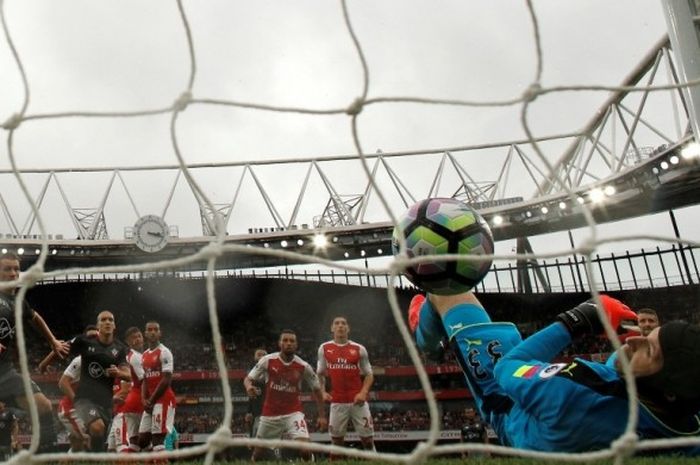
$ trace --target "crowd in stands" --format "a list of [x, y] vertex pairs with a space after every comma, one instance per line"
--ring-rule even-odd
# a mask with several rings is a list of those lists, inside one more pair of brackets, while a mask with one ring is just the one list
[[[418, 431], [430, 429], [430, 418], [427, 409], [417, 407], [408, 409], [392, 408], [373, 408], [373, 415], [374, 427], [376, 431], [389, 431], [393, 432], [406, 431]], [[208, 405], [179, 407], [176, 420], [176, 428], [180, 433], [207, 434], [216, 430], [223, 418], [223, 411], [220, 406]], [[465, 421], [464, 410], [446, 410], [442, 415], [442, 430], [453, 430], [461, 428]], [[231, 429], [234, 434], [248, 434], [248, 427], [244, 420], [245, 412], [239, 414], [234, 412]], [[313, 415], [309, 415], [308, 424], [310, 431], [315, 432], [315, 419]]]

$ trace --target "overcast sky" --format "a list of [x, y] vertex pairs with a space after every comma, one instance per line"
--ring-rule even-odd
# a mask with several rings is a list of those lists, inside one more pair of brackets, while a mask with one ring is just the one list
[[[5, 19], [25, 69], [31, 94], [27, 115], [68, 111], [133, 111], [168, 107], [186, 88], [191, 68], [183, 26], [174, 0], [110, 1], [4, 0]], [[393, 1], [348, 1], [349, 15], [369, 68], [369, 97], [402, 96], [483, 101], [518, 98], [532, 82], [536, 72], [533, 27], [524, 1], [473, 1], [397, 0]], [[340, 2], [327, 0], [257, 1], [184, 1], [192, 33], [197, 65], [193, 89], [194, 97], [316, 109], [346, 108], [362, 92], [362, 67], [344, 23]], [[542, 85], [618, 84], [666, 32], [659, 0], [589, 0], [576, 2], [534, 1], [542, 39], [543, 64]], [[355, 153], [348, 115], [312, 116], [197, 104], [181, 114], [177, 128], [178, 142], [187, 163], [319, 157]], [[119, 119], [69, 118], [25, 122], [15, 133], [14, 152], [20, 168], [62, 168], [167, 165], [176, 163], [169, 135], [169, 114], [157, 116]], [[388, 103], [365, 107], [358, 121], [360, 141], [365, 152], [415, 150], [499, 142], [525, 138], [517, 105], [504, 108], [473, 108]], [[579, 131], [608, 95], [602, 91], [544, 96], [532, 105], [529, 122], [537, 137]], [[160, 213], [174, 177], [174, 172], [124, 174], [141, 213]], [[5, 40], [0, 40], [0, 122], [21, 110], [24, 95], [19, 72]], [[289, 208], [293, 205], [305, 167], [261, 168], [261, 179], [274, 201]], [[96, 207], [110, 173], [65, 177], [64, 188], [74, 207]], [[217, 169], [195, 175], [214, 202], [230, 202], [241, 171]], [[122, 238], [122, 228], [135, 220], [127, 195], [115, 188], [109, 202], [108, 226], [112, 237]], [[179, 203], [177, 195], [166, 219], [186, 236], [199, 235], [198, 213], [192, 201]], [[361, 192], [366, 182], [354, 161], [352, 168], [340, 166], [335, 180], [349, 192]], [[62, 202], [54, 187], [42, 213], [65, 223], [51, 230], [72, 235]], [[9, 186], [0, 186], [0, 192], [17, 218], [23, 220], [28, 207]], [[420, 161], [407, 160], [402, 168], [410, 183], [430, 185]], [[255, 208], [241, 210], [236, 228], [269, 225], [269, 220], [252, 217], [261, 210], [258, 198]], [[473, 161], [477, 179], [492, 179], [499, 165], [485, 158]], [[0, 169], [9, 167], [6, 143], [0, 147]], [[41, 178], [28, 176], [35, 194], [41, 185]], [[560, 145], [547, 154], [556, 159], [565, 145]], [[311, 222], [312, 210], [300, 222]]]

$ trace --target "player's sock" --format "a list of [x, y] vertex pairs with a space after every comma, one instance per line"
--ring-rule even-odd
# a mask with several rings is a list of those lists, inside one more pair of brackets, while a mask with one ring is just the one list
[[418, 348], [429, 356], [438, 356], [442, 351], [441, 341], [447, 337], [441, 319], [428, 300], [422, 295], [419, 294], [413, 297], [409, 306], [408, 315], [409, 324], [415, 335], [416, 344]]

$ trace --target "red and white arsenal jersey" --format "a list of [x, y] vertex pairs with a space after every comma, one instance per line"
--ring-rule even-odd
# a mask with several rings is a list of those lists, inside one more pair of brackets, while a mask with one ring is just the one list
[[132, 349], [131, 348], [126, 358], [128, 363], [129, 363], [131, 376], [131, 386], [124, 403], [123, 412], [128, 413], [143, 413], [143, 407], [141, 393], [141, 385], [144, 378], [144, 372], [142, 362], [142, 354]]
[[355, 395], [362, 389], [362, 377], [371, 374], [372, 370], [367, 351], [363, 345], [350, 341], [343, 344], [339, 344], [331, 340], [320, 345], [318, 352], [317, 373], [322, 376], [327, 376], [331, 383], [331, 394], [333, 403], [353, 403]]
[[[173, 373], [174, 369], [174, 362], [172, 353], [165, 345], [159, 344], [155, 349], [146, 349], [142, 355], [142, 365], [144, 372], [144, 380], [149, 395], [153, 393], [163, 378], [163, 373]], [[168, 387], [161, 399], [157, 399], [156, 402], [169, 398], [174, 399], [174, 394], [171, 388]]]
[[302, 381], [306, 382], [313, 391], [320, 388], [319, 381], [311, 366], [299, 357], [295, 355], [290, 362], [286, 362], [281, 359], [278, 351], [261, 358], [249, 373], [247, 377], [259, 382], [265, 382], [265, 398], [262, 410], [262, 416], [280, 416], [302, 411], [300, 395]]

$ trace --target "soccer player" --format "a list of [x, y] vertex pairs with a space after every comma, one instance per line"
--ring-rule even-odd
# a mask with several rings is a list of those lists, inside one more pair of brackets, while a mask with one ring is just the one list
[[[249, 428], [249, 437], [255, 437], [259, 424], [259, 418], [262, 412], [262, 406], [264, 402], [264, 392], [256, 385], [256, 397], [249, 397], [248, 402], [248, 410], [244, 418], [245, 421]], [[253, 367], [258, 363], [261, 358], [268, 354], [265, 349], [259, 348], [254, 351], [254, 362]]]
[[[450, 296], [415, 296], [409, 308], [409, 324], [416, 334], [417, 346], [431, 349], [444, 337], [448, 338], [479, 408], [505, 444], [513, 447], [545, 451], [574, 452], [606, 448], [624, 432], [628, 417], [628, 402], [624, 379], [616, 369], [603, 364], [580, 359], [567, 363], [550, 363], [573, 340], [586, 334], [602, 334], [602, 324], [598, 318], [595, 304], [589, 301], [558, 315], [557, 321], [523, 341], [513, 324], [493, 322], [472, 292]], [[670, 322], [654, 330], [647, 336], [629, 337], [622, 349], [629, 359], [639, 392], [639, 419], [636, 433], [642, 438], [657, 438], [698, 435], [700, 424], [695, 414], [700, 410], [700, 328], [683, 322]], [[601, 296], [602, 306], [614, 329], [625, 319], [633, 319], [637, 316], [623, 303], [608, 296]], [[697, 449], [685, 453], [700, 453]]]
[[657, 313], [654, 309], [648, 308], [642, 308], [637, 311], [637, 321], [640, 332], [642, 336], [647, 336], [656, 328], [660, 326], [659, 318]]
[[[460, 440], [464, 443], [488, 443], [488, 436], [486, 426], [476, 411], [475, 407], [469, 407], [464, 409], [464, 419], [465, 421], [460, 430]], [[466, 454], [462, 453], [462, 458], [466, 458], [467, 456], [476, 457], [487, 457], [487, 454], [471, 453]]]
[[[57, 413], [58, 418], [68, 432], [69, 436], [70, 450], [75, 452], [84, 450], [89, 444], [89, 437], [81, 428], [75, 413], [74, 403], [75, 391], [79, 383], [81, 367], [81, 356], [76, 356], [66, 368], [59, 380], [58, 385], [64, 395], [60, 400], [58, 404]], [[88, 325], [83, 332], [86, 336], [94, 338], [97, 337], [98, 331], [96, 325]], [[51, 353], [44, 358], [40, 364], [44, 368], [40, 371], [45, 371], [48, 365], [53, 358]]]
[[130, 377], [129, 367], [126, 361], [127, 347], [115, 338], [114, 333], [116, 329], [114, 315], [109, 311], [102, 311], [98, 314], [97, 321], [98, 334], [96, 338], [83, 335], [73, 338], [70, 343], [70, 355], [81, 357], [80, 382], [75, 394], [74, 402], [77, 420], [80, 428], [90, 436], [90, 450], [97, 452], [102, 451], [108, 431], [106, 427], [110, 424], [113, 399], [113, 387], [117, 378], [128, 381]]
[[[299, 441], [309, 441], [309, 434], [300, 398], [302, 379], [309, 385], [316, 401], [318, 417], [317, 423], [320, 431], [325, 431], [327, 424], [323, 393], [317, 376], [309, 364], [296, 355], [298, 345], [296, 333], [288, 328], [281, 332], [278, 342], [279, 351], [263, 357], [244, 379], [244, 386], [249, 397], [256, 397], [259, 391], [254, 382], [265, 382], [265, 398], [256, 437], [260, 439], [279, 439], [284, 436]], [[251, 460], [256, 461], [262, 456], [264, 448], [255, 446]], [[303, 459], [309, 460], [313, 457], [310, 451], [301, 450], [300, 454]]]
[[7, 408], [5, 403], [0, 400], [0, 460], [4, 461], [8, 461], [13, 452], [17, 450], [18, 444], [19, 425], [17, 416], [9, 409]]
[[121, 386], [119, 392], [115, 397], [115, 415], [113, 419], [110, 435], [114, 436], [116, 452], [139, 452], [139, 427], [144, 408], [143, 409], [141, 386], [144, 375], [142, 363], [142, 353], [144, 346], [144, 339], [141, 330], [137, 327], [130, 327], [125, 332], [124, 339], [129, 348], [126, 358], [129, 365], [131, 380], [126, 386]]
[[160, 342], [161, 336], [160, 323], [153, 321], [146, 322], [144, 337], [146, 341], [147, 348], [142, 355], [142, 364], [144, 372], [144, 380], [141, 385], [142, 400], [144, 409], [139, 428], [139, 443], [142, 449], [151, 443], [154, 451], [164, 451], [164, 438], [174, 426], [174, 421], [176, 400], [171, 385], [174, 368], [173, 356], [170, 350]]
[[[350, 420], [360, 438], [363, 448], [369, 450], [374, 450], [372, 418], [367, 400], [368, 395], [374, 379], [367, 351], [364, 346], [349, 339], [350, 327], [345, 317], [338, 316], [333, 319], [330, 329], [333, 339], [320, 345], [318, 350], [317, 371], [325, 400], [331, 402], [329, 421], [329, 430], [333, 445], [343, 446], [348, 424]], [[326, 392], [326, 378], [330, 378], [331, 386], [331, 393]]]
[[[0, 401], [18, 406], [23, 409], [28, 409], [28, 401], [26, 397], [22, 378], [13, 365], [15, 346], [16, 325], [15, 316], [15, 298], [16, 288], [0, 286]], [[52, 407], [51, 402], [32, 381], [32, 391], [39, 415], [40, 427], [40, 450], [46, 450], [53, 446], [55, 436]], [[61, 359], [68, 353], [69, 347], [67, 343], [56, 338], [49, 327], [39, 313], [33, 310], [24, 299], [22, 306], [21, 314], [24, 322], [31, 325], [46, 339], [52, 349]], [[18, 280], [20, 271], [20, 262], [18, 256], [10, 253], [0, 256], [0, 284]]]

